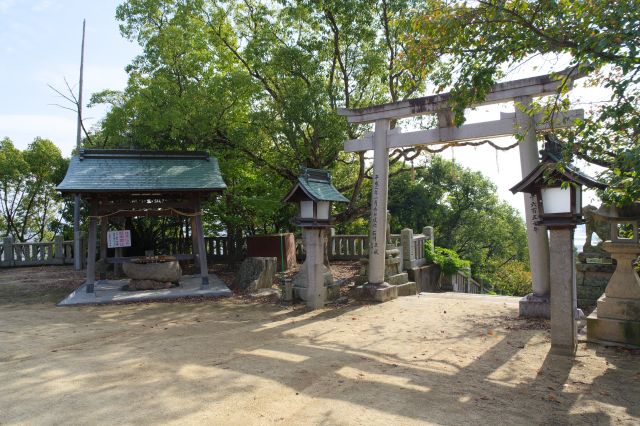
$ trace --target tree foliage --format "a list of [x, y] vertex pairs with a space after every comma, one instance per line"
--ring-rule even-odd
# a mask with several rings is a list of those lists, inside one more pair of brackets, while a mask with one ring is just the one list
[[36, 138], [25, 151], [17, 149], [9, 138], [5, 138], [0, 141], [0, 214], [2, 215], [1, 230], [5, 236], [12, 236], [18, 241], [42, 240], [50, 237], [60, 223], [54, 216], [61, 206], [61, 197], [55, 192], [55, 187], [64, 177], [68, 164], [62, 157], [59, 149], [48, 139]]
[[[276, 229], [283, 225], [286, 214], [279, 201], [298, 174], [300, 166], [335, 169], [336, 183], [349, 195], [350, 203], [341, 212], [341, 220], [350, 220], [367, 211], [368, 197], [361, 194], [367, 188], [371, 165], [364, 162], [364, 154], [344, 154], [342, 147], [344, 140], [357, 137], [362, 130], [348, 124], [335, 112], [338, 106], [351, 108], [408, 98], [423, 88], [424, 80], [420, 75], [402, 67], [398, 59], [404, 47], [400, 29], [391, 24], [406, 9], [418, 2], [407, 0], [289, 1], [129, 0], [118, 6], [116, 13], [124, 36], [139, 43], [144, 51], [128, 67], [129, 81], [124, 93], [106, 91], [93, 95], [92, 103], [109, 103], [111, 109], [93, 140], [95, 145], [171, 149], [206, 149], [222, 159], [221, 168], [230, 184], [223, 203], [210, 213], [230, 228], [242, 224], [244, 233], [265, 227]], [[403, 155], [401, 151], [391, 160], [395, 162]]]
[[445, 160], [436, 155], [423, 167], [416, 168], [414, 176], [402, 174], [392, 177], [389, 186], [389, 209], [392, 219], [392, 227], [396, 232], [405, 227], [420, 231], [425, 226], [434, 226], [436, 245], [455, 251], [463, 259], [470, 261], [473, 276], [479, 279], [492, 281], [495, 273], [509, 263], [519, 263], [526, 264], [528, 260], [527, 239], [524, 223], [519, 214], [505, 202], [498, 199], [495, 185], [480, 173], [469, 170], [452, 161]]
[[[569, 57], [572, 74], [589, 74], [591, 83], [605, 88], [612, 94], [608, 102], [593, 106], [591, 113], [574, 131], [564, 133], [566, 160], [573, 154], [606, 168], [603, 177], [612, 185], [604, 195], [607, 201], [618, 204], [625, 204], [640, 198], [640, 88], [640, 58], [637, 53], [640, 42], [640, 5], [639, 1], [614, 2], [607, 0], [554, 1], [540, 0], [481, 0], [475, 1], [429, 0], [417, 9], [411, 18], [412, 31], [407, 33], [410, 45], [408, 58], [412, 68], [425, 70], [441, 88], [451, 85], [458, 124], [464, 120], [461, 111], [473, 102], [484, 98], [490, 86], [503, 76], [506, 69], [517, 67], [537, 56], [545, 57], [564, 55]], [[569, 106], [566, 84], [548, 106], [550, 112]]]

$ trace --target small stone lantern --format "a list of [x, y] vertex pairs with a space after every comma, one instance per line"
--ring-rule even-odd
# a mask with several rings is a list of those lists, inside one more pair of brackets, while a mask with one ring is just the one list
[[324, 260], [324, 240], [326, 229], [332, 224], [331, 207], [331, 202], [349, 202], [333, 185], [330, 172], [325, 170], [302, 168], [301, 173], [295, 185], [284, 198], [282, 202], [297, 202], [299, 206], [298, 214], [294, 221], [296, 225], [302, 227], [304, 244], [307, 258], [306, 262], [308, 270], [307, 306], [313, 309], [324, 307], [325, 293], [323, 270]]
[[559, 166], [561, 149], [553, 137], [547, 135], [545, 149], [541, 151], [542, 160], [535, 169], [520, 182], [511, 189], [512, 193], [522, 192], [536, 195], [539, 208], [538, 218], [533, 217], [535, 224], [545, 226], [549, 229], [550, 255], [550, 286], [551, 348], [553, 353], [572, 356], [575, 352], [577, 343], [576, 317], [577, 307], [575, 280], [575, 264], [573, 244], [574, 231], [577, 224], [583, 223], [582, 210], [582, 186], [604, 188], [604, 185], [578, 171], [572, 166]]

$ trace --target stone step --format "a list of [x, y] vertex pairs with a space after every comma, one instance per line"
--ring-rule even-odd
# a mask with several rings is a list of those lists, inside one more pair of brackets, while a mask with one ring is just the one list
[[398, 296], [413, 296], [417, 294], [417, 286], [415, 282], [407, 282], [396, 286], [398, 290]]
[[408, 282], [409, 281], [408, 277], [408, 273], [404, 272], [403, 273], [395, 274], [396, 275], [391, 275], [385, 278], [385, 281], [392, 285], [400, 285]]

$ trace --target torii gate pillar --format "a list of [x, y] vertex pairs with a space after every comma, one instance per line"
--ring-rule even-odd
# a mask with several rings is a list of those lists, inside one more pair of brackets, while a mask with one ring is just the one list
[[375, 121], [375, 132], [373, 137], [374, 149], [374, 157], [371, 200], [369, 247], [368, 282], [358, 289], [364, 297], [381, 302], [398, 298], [398, 288], [384, 281], [385, 273], [386, 233], [388, 194], [389, 162], [389, 150], [387, 142], [387, 136], [390, 125], [390, 119], [380, 119]]
[[[549, 245], [546, 227], [534, 224], [538, 219], [538, 208], [535, 195], [530, 194], [524, 194], [527, 236], [533, 285], [533, 292], [520, 300], [519, 307], [519, 314], [523, 317], [539, 317], [550, 318], [550, 304]], [[514, 99], [516, 106], [516, 120], [523, 138], [519, 146], [519, 150], [522, 178], [528, 175], [539, 163], [538, 147], [536, 136], [536, 123], [534, 118], [524, 112], [531, 103], [531, 97], [527, 96]]]

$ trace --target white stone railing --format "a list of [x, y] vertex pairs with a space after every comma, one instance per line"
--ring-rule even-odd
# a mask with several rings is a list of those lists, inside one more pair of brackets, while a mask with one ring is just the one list
[[458, 271], [458, 272], [450, 277], [451, 283], [452, 288], [454, 292], [478, 294], [483, 293], [482, 285], [476, 281], [462, 272]]
[[429, 226], [423, 228], [423, 234], [414, 234], [412, 229], [405, 228], [401, 232], [400, 236], [403, 249], [403, 269], [409, 269], [425, 265], [427, 262], [425, 256], [425, 245], [428, 241], [433, 248], [433, 228]]
[[0, 245], [0, 267], [28, 266], [41, 265], [54, 265], [73, 264], [73, 241], [64, 241], [62, 236], [56, 236], [52, 242], [22, 243], [15, 243], [11, 237], [5, 237]]

